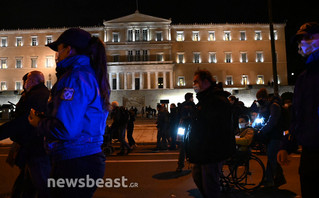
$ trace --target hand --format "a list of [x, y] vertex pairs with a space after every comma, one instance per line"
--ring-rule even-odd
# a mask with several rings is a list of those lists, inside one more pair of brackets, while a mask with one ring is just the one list
[[38, 127], [39, 123], [41, 120], [42, 119], [38, 116], [37, 115], [36, 111], [32, 108], [31, 107], [30, 113], [28, 117], [28, 120], [31, 125], [35, 127]]
[[290, 161], [288, 158], [288, 152], [285, 150], [280, 150], [277, 155], [277, 162], [281, 165], [287, 165], [291, 162]]

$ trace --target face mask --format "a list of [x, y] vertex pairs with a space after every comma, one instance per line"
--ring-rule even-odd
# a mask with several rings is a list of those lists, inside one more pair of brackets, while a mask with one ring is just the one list
[[200, 88], [198, 84], [194, 84], [196, 85], [193, 85], [193, 88], [196, 94], [200, 92]]
[[246, 123], [239, 123], [239, 129], [247, 128], [246, 127]]
[[299, 54], [301, 54], [303, 56], [307, 56], [311, 54], [313, 52], [318, 50], [319, 48], [319, 39], [315, 39], [313, 40], [307, 40], [309, 41], [302, 40], [298, 47], [299, 47]]

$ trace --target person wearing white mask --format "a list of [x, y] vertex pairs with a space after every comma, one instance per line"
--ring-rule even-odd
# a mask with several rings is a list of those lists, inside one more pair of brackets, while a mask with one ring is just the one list
[[239, 130], [240, 130], [238, 135], [236, 135], [236, 144], [238, 147], [238, 151], [249, 151], [249, 147], [251, 144], [253, 140], [254, 133], [254, 129], [253, 128], [249, 126], [249, 117], [246, 115], [240, 115], [238, 120], [239, 126]]

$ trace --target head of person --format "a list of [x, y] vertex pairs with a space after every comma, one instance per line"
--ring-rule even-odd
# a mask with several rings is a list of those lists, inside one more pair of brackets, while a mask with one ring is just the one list
[[113, 101], [111, 104], [111, 109], [113, 110], [117, 108], [118, 106], [119, 108], [119, 103], [117, 101]]
[[92, 37], [90, 33], [82, 29], [78, 28], [70, 28], [62, 33], [57, 40], [53, 42], [46, 45], [56, 52], [57, 70], [59, 74], [59, 63], [68, 58], [78, 55], [85, 55], [89, 57], [91, 66], [95, 72], [96, 78], [99, 85], [100, 94], [103, 99], [103, 108], [108, 110], [110, 105], [109, 99], [110, 91], [108, 80], [107, 69], [106, 54], [105, 47], [102, 41], [97, 37]]
[[248, 127], [249, 125], [249, 117], [246, 115], [240, 115], [238, 121], [239, 125], [239, 129], [244, 129]]
[[29, 73], [27, 73], [22, 77], [23, 83], [23, 87], [24, 91], [26, 91], [25, 84], [26, 86], [26, 81]]
[[211, 87], [212, 86], [216, 86], [216, 82], [213, 78], [211, 73], [207, 70], [197, 70], [194, 75], [193, 86], [195, 93], [199, 93], [204, 91]]
[[170, 104], [170, 109], [175, 109], [176, 108], [176, 104], [175, 103], [171, 103], [173, 104]]
[[39, 84], [43, 84], [44, 82], [44, 76], [42, 72], [38, 71], [32, 71], [28, 73], [26, 80], [24, 84], [24, 89], [25, 87], [26, 92], [30, 91], [33, 87]]
[[258, 105], [265, 106], [267, 104], [269, 97], [268, 93], [266, 88], [261, 88], [256, 94], [257, 102], [260, 104]]
[[193, 93], [187, 92], [189, 93], [186, 93], [184, 97], [185, 99], [185, 101], [189, 101], [193, 102]]
[[298, 53], [302, 55], [303, 56], [308, 56], [319, 49], [319, 23], [315, 22], [308, 22], [304, 24], [303, 24], [297, 32], [295, 36], [295, 40], [297, 41], [298, 45]]
[[236, 97], [232, 95], [228, 97], [229, 102], [232, 104], [234, 104], [237, 100], [238, 102], [238, 98], [236, 98]]

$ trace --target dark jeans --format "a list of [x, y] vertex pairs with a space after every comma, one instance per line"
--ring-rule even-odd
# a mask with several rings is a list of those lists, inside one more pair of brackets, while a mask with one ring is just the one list
[[119, 140], [121, 144], [120, 148], [121, 146], [121, 151], [124, 151], [125, 149], [129, 150], [130, 149], [130, 145], [126, 142], [125, 138], [126, 126], [122, 126], [124, 127], [119, 127], [118, 130], [118, 139], [119, 137], [118, 141]]
[[135, 145], [135, 141], [133, 137], [134, 124], [128, 124], [127, 129], [127, 137], [129, 145], [131, 146]]
[[207, 164], [194, 164], [192, 172], [193, 178], [194, 181], [201, 193], [204, 198], [220, 198], [220, 180], [219, 182], [220, 176], [220, 172], [222, 164], [223, 163], [211, 163]]
[[181, 141], [179, 144], [179, 150], [180, 148], [179, 152], [178, 165], [179, 168], [183, 168], [185, 165], [185, 161], [186, 153], [185, 146], [184, 142]]
[[270, 141], [267, 145], [267, 163], [265, 179], [268, 184], [276, 186], [279, 186], [285, 183], [286, 183], [282, 168], [278, 162], [277, 161], [277, 154], [280, 148], [280, 140], [270, 140]]
[[[105, 164], [105, 157], [103, 153], [98, 153], [93, 155], [77, 158], [53, 162], [52, 170], [50, 179], [53, 178], [56, 182], [59, 178], [66, 179], [85, 179], [85, 183], [87, 183], [86, 180], [87, 177], [95, 181], [100, 178], [104, 178]], [[56, 186], [54, 187], [50, 187], [52, 198], [68, 198], [72, 197], [83, 198], [91, 198], [98, 187], [95, 184], [93, 187], [89, 186], [79, 187], [81, 186], [71, 187], [67, 187], [65, 181], [65, 187], [60, 187]]]
[[26, 163], [26, 168], [20, 169], [20, 173], [15, 182], [13, 187], [12, 194], [12, 198], [22, 197], [25, 198], [36, 198], [34, 197], [43, 198], [48, 198], [50, 197], [49, 193], [49, 189], [47, 187], [47, 180], [50, 174], [51, 168], [50, 158], [46, 155], [44, 156], [40, 156], [29, 158]]
[[319, 168], [318, 170], [319, 164], [319, 151], [312, 151], [305, 148], [303, 148], [301, 155], [299, 171], [300, 177], [301, 188], [302, 198], [309, 198], [318, 197], [318, 190], [319, 184], [318, 185], [319, 172]]

